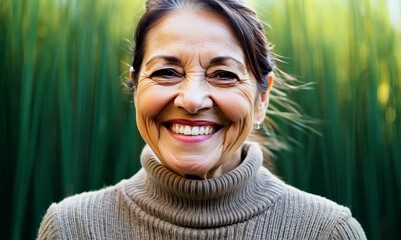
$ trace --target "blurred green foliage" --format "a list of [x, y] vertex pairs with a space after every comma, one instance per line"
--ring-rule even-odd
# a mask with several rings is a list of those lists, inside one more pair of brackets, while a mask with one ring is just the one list
[[[120, 81], [126, 77], [130, 58], [130, 41], [137, 19], [143, 10], [143, 1], [71, 0], [0, 0], [0, 150], [2, 154], [0, 165], [1, 200], [0, 239], [31, 239], [35, 237], [41, 218], [49, 204], [75, 193], [96, 189], [115, 183], [134, 174], [139, 167], [138, 157], [143, 145], [135, 126], [135, 120], [131, 97], [124, 90]], [[293, 140], [292, 151], [277, 153], [278, 174], [287, 182], [302, 189], [325, 196], [351, 208], [354, 215], [362, 224], [369, 239], [400, 239], [401, 193], [401, 91], [401, 25], [390, 11], [401, 13], [400, 4], [388, 6], [385, 0], [343, 0], [329, 1], [307, 0], [249, 1], [272, 27], [268, 32], [269, 39], [276, 44], [275, 50], [287, 64], [279, 64], [281, 68], [304, 82], [316, 82], [315, 90], [288, 92], [289, 96], [303, 107], [305, 113], [324, 122], [318, 128], [322, 136], [299, 131], [296, 127], [281, 123], [281, 129]]]

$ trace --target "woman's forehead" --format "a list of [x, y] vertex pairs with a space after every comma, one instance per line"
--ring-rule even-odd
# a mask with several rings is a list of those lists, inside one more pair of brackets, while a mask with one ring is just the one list
[[242, 62], [244, 61], [244, 54], [231, 26], [224, 18], [214, 12], [203, 10], [175, 10], [162, 18], [151, 28], [146, 37], [146, 43], [145, 58], [154, 58], [154, 55], [178, 55], [188, 53], [206, 53], [217, 56], [219, 55], [231, 57]]
[[177, 38], [178, 34], [185, 33], [182, 36], [187, 38], [192, 37], [196, 37], [200, 36], [204, 38], [208, 38], [213, 37], [216, 35], [224, 35], [228, 38], [232, 38], [237, 39], [231, 25], [229, 23], [225, 18], [218, 14], [214, 12], [209, 10], [199, 9], [177, 9], [168, 13], [157, 21], [149, 31], [148, 35], [152, 32], [154, 34], [159, 34], [170, 35]]

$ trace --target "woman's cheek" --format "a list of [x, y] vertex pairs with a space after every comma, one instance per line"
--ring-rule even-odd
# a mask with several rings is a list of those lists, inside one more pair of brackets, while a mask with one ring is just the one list
[[144, 82], [138, 85], [137, 93], [136, 93], [139, 97], [135, 100], [136, 104], [135, 106], [137, 109], [137, 114], [141, 114], [143, 118], [148, 118], [153, 119], [157, 117], [160, 113], [164, 107], [164, 106], [168, 104], [168, 99], [169, 97], [165, 94], [168, 94], [168, 91], [162, 87], [157, 85], [150, 81], [142, 81]]
[[231, 122], [235, 123], [239, 123], [245, 120], [246, 118], [251, 117], [254, 110], [254, 100], [250, 90], [248, 89], [241, 89], [243, 90], [238, 90], [228, 93], [223, 94], [218, 98], [216, 98], [216, 103], [220, 108], [223, 113], [227, 118]]
[[135, 104], [137, 125], [140, 133], [142, 137], [149, 145], [153, 146], [158, 143], [154, 140], [159, 138], [157, 116], [162, 108], [162, 104], [161, 100], [157, 95], [157, 89], [155, 89], [156, 86], [150, 81], [142, 80], [138, 85], [135, 95]]
[[224, 145], [224, 149], [231, 151], [237, 148], [242, 142], [246, 140], [252, 128], [253, 117], [254, 107], [254, 94], [252, 94], [252, 89], [245, 87], [240, 89], [236, 89], [231, 92], [230, 93], [226, 92], [224, 97], [217, 100], [221, 110], [226, 117], [230, 123], [226, 131]]

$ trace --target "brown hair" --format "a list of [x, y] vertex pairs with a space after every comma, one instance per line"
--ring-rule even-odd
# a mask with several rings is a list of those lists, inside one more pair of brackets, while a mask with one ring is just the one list
[[[269, 48], [262, 23], [261, 22], [254, 11], [239, 0], [148, 0], [146, 3], [146, 11], [140, 20], [137, 26], [135, 36], [135, 44], [133, 54], [133, 61], [132, 66], [139, 74], [145, 49], [145, 41], [146, 35], [152, 26], [162, 17], [168, 13], [176, 9], [195, 8], [210, 10], [224, 17], [231, 25], [241, 45], [246, 57], [246, 59], [258, 83], [259, 90], [263, 92], [267, 91], [268, 83], [268, 79], [267, 75], [273, 70], [273, 58], [269, 56]], [[137, 85], [137, 73], [134, 77], [133, 87]]]

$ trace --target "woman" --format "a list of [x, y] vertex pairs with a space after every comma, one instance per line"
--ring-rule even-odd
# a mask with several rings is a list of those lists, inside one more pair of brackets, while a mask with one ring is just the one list
[[39, 239], [332, 239], [366, 239], [360, 224], [351, 215], [349, 210], [326, 199], [300, 191], [283, 183], [262, 166], [263, 154], [258, 144], [246, 141], [252, 130], [259, 128], [264, 119], [274, 78], [273, 65], [262, 26], [254, 12], [238, 0], [148, 0], [146, 10], [136, 29], [133, 67], [131, 75], [138, 128], [147, 145], [142, 152], [141, 161], [143, 168], [130, 179], [122, 181], [115, 186], [70, 197], [57, 204], [52, 204], [46, 213], [39, 232]]

